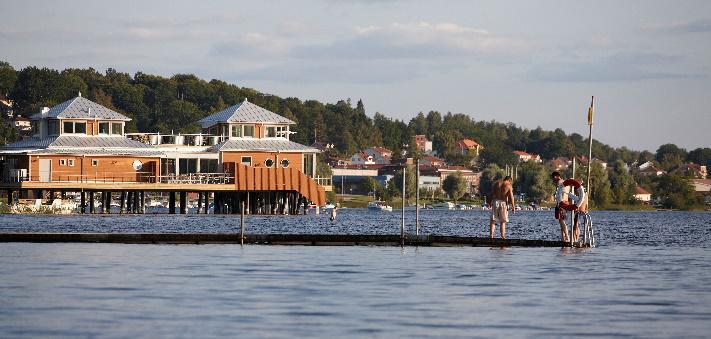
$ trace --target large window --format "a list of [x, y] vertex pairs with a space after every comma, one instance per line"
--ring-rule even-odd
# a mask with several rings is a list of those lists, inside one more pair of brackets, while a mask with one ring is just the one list
[[203, 173], [218, 173], [217, 167], [218, 163], [218, 159], [200, 159], [200, 172]]
[[199, 159], [179, 159], [179, 174], [183, 174], [196, 173], [197, 171], [197, 160]]
[[266, 127], [266, 137], [286, 137], [286, 126], [268, 126], [270, 127]]
[[100, 122], [99, 125], [99, 129], [98, 133], [101, 134], [110, 134], [110, 126], [108, 122]]
[[254, 125], [243, 125], [243, 137], [247, 137], [251, 138], [254, 137]]
[[80, 134], [86, 134], [86, 123], [82, 122], [64, 121], [63, 124], [63, 133]]
[[122, 123], [115, 123], [115, 122], [111, 124], [111, 134], [118, 135], [122, 135], [123, 133], [122, 127]]
[[242, 135], [242, 125], [232, 125], [231, 128], [231, 137], [241, 137]]
[[48, 120], [47, 123], [47, 131], [48, 135], [58, 135], [60, 132], [60, 128], [59, 121], [57, 120]]

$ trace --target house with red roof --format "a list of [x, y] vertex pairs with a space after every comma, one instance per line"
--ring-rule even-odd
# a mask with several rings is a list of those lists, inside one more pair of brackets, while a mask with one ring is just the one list
[[649, 203], [651, 200], [651, 196], [652, 194], [643, 188], [639, 186], [635, 186], [635, 192], [633, 196], [635, 199], [644, 203]]
[[468, 155], [479, 156], [479, 152], [484, 147], [472, 139], [462, 139], [457, 142], [457, 146], [459, 150], [462, 155]]
[[516, 159], [520, 162], [525, 162], [533, 160], [533, 161], [538, 162], [542, 162], [542, 160], [539, 155], [530, 153], [523, 151], [515, 150], [517, 151], [513, 151], [513, 154], [518, 158]]

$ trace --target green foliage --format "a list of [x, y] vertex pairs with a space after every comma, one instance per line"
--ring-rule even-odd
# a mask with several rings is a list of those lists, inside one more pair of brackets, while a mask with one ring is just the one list
[[[503, 165], [516, 163], [512, 150], [523, 150], [549, 158], [587, 154], [588, 141], [576, 132], [567, 136], [563, 130], [546, 131], [539, 127], [532, 130], [521, 128], [512, 123], [505, 124], [493, 121], [476, 121], [470, 115], [437, 112], [419, 113], [408, 122], [389, 118], [380, 112], [369, 118], [362, 100], [358, 100], [354, 107], [349, 99], [341, 100], [334, 104], [326, 104], [313, 100], [302, 101], [297, 98], [282, 98], [214, 79], [207, 82], [191, 74], [176, 74], [170, 78], [138, 72], [133, 76], [110, 68], [103, 74], [91, 68], [83, 69], [72, 68], [61, 71], [30, 66], [16, 72], [8, 63], [0, 61], [0, 94], [9, 93], [9, 98], [15, 101], [15, 113], [26, 117], [37, 112], [44, 106], [52, 106], [75, 97], [79, 91], [91, 99], [133, 119], [127, 126], [127, 132], [190, 132], [199, 130], [196, 121], [245, 99], [297, 122], [293, 127], [292, 141], [308, 145], [317, 140], [335, 144], [334, 155], [349, 156], [358, 150], [373, 146], [384, 146], [393, 151], [396, 159], [401, 157], [401, 151], [409, 149], [411, 155], [413, 135], [422, 134], [433, 139], [435, 150], [452, 164], [469, 165], [473, 158], [469, 155], [461, 155], [456, 146], [456, 141], [466, 138], [475, 140], [485, 147], [478, 160], [481, 167], [491, 164]], [[638, 152], [623, 148], [617, 149], [593, 140], [593, 157], [606, 161], [645, 162], [653, 156], [648, 152]], [[686, 161], [686, 151], [673, 145], [663, 145], [654, 156], [666, 167]], [[709, 164], [708, 148], [689, 153], [689, 161]]]
[[687, 157], [687, 161], [706, 166], [711, 170], [711, 148], [698, 148], [689, 152]]
[[617, 204], [633, 203], [636, 201], [633, 197], [636, 184], [634, 179], [625, 166], [625, 163], [620, 159], [615, 162], [608, 171], [610, 182], [612, 196], [612, 200]]
[[664, 144], [659, 147], [655, 155], [655, 159], [660, 165], [664, 170], [668, 171], [678, 166], [685, 161], [687, 154], [686, 150], [681, 148], [673, 144]]
[[696, 202], [693, 188], [689, 182], [689, 181], [677, 175], [671, 174], [665, 174], [655, 179], [654, 198], [659, 200], [664, 208], [685, 209], [692, 209]]
[[467, 184], [465, 180], [462, 176], [460, 172], [455, 172], [455, 173], [448, 175], [445, 179], [443, 183], [443, 188], [446, 193], [453, 199], [457, 202], [457, 200], [463, 196], [467, 189]]
[[[611, 183], [607, 172], [599, 162], [593, 160], [591, 171], [591, 179], [590, 187], [586, 187], [588, 193], [590, 205], [601, 209], [606, 207], [612, 200], [613, 196], [612, 197]], [[575, 178], [582, 181], [583, 185], [587, 185], [587, 167], [581, 166], [579, 173]]]
[[554, 188], [549, 177], [550, 174], [543, 165], [530, 161], [522, 164], [519, 169], [515, 187], [522, 193], [525, 193], [527, 201], [530, 202], [540, 203], [549, 197], [552, 193]]
[[[417, 187], [417, 183], [415, 170], [414, 166], [408, 166], [406, 170], [406, 190], [407, 200], [415, 197]], [[402, 178], [403, 176], [402, 169], [395, 174], [395, 176], [389, 181], [392, 182], [397, 190], [397, 196], [401, 196], [402, 188]]]
[[17, 73], [13, 67], [8, 63], [4, 61], [0, 61], [0, 98], [3, 98], [9, 95], [9, 93], [13, 90], [15, 83], [17, 79]]
[[376, 192], [380, 189], [382, 188], [379, 182], [371, 177], [366, 177], [363, 181], [362, 186], [363, 184], [363, 189], [367, 192]]

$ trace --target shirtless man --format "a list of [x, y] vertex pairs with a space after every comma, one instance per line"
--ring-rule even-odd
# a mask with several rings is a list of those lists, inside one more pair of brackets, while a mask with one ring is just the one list
[[566, 217], [567, 211], [574, 211], [573, 232], [572, 241], [576, 243], [579, 239], [580, 231], [579, 225], [580, 213], [585, 213], [588, 209], [587, 199], [584, 188], [581, 185], [577, 190], [577, 192], [570, 192], [568, 186], [564, 185], [565, 180], [562, 179], [559, 172], [555, 171], [550, 175], [553, 182], [557, 187], [556, 192], [556, 198], [555, 217], [559, 222], [561, 230], [561, 238], [563, 242], [569, 242], [567, 229], [567, 225], [565, 221]]
[[515, 214], [515, 205], [512, 184], [512, 179], [510, 176], [506, 176], [503, 180], [496, 181], [492, 186], [491, 216], [490, 219], [490, 238], [494, 239], [494, 234], [495, 224], [498, 220], [500, 224], [500, 233], [501, 239], [506, 239], [506, 225], [509, 221], [508, 216], [508, 201], [510, 201], [512, 208], [512, 214]]

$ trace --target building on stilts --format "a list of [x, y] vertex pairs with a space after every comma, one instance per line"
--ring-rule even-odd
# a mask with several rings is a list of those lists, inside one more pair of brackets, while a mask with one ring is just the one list
[[34, 136], [0, 148], [0, 187], [7, 192], [8, 203], [12, 204], [22, 199], [54, 199], [71, 194], [79, 197], [79, 213], [111, 213], [111, 203], [118, 204], [118, 213], [145, 213], [147, 194], [153, 199], [164, 199], [170, 213], [187, 213], [190, 199], [197, 213], [240, 213], [243, 205], [246, 214], [298, 214], [306, 204], [325, 205], [325, 190], [330, 190], [330, 179], [316, 177], [316, 156], [319, 150], [289, 140], [295, 122], [245, 100], [200, 120], [201, 134], [125, 133], [126, 123], [132, 119], [80, 96], [32, 115]]

